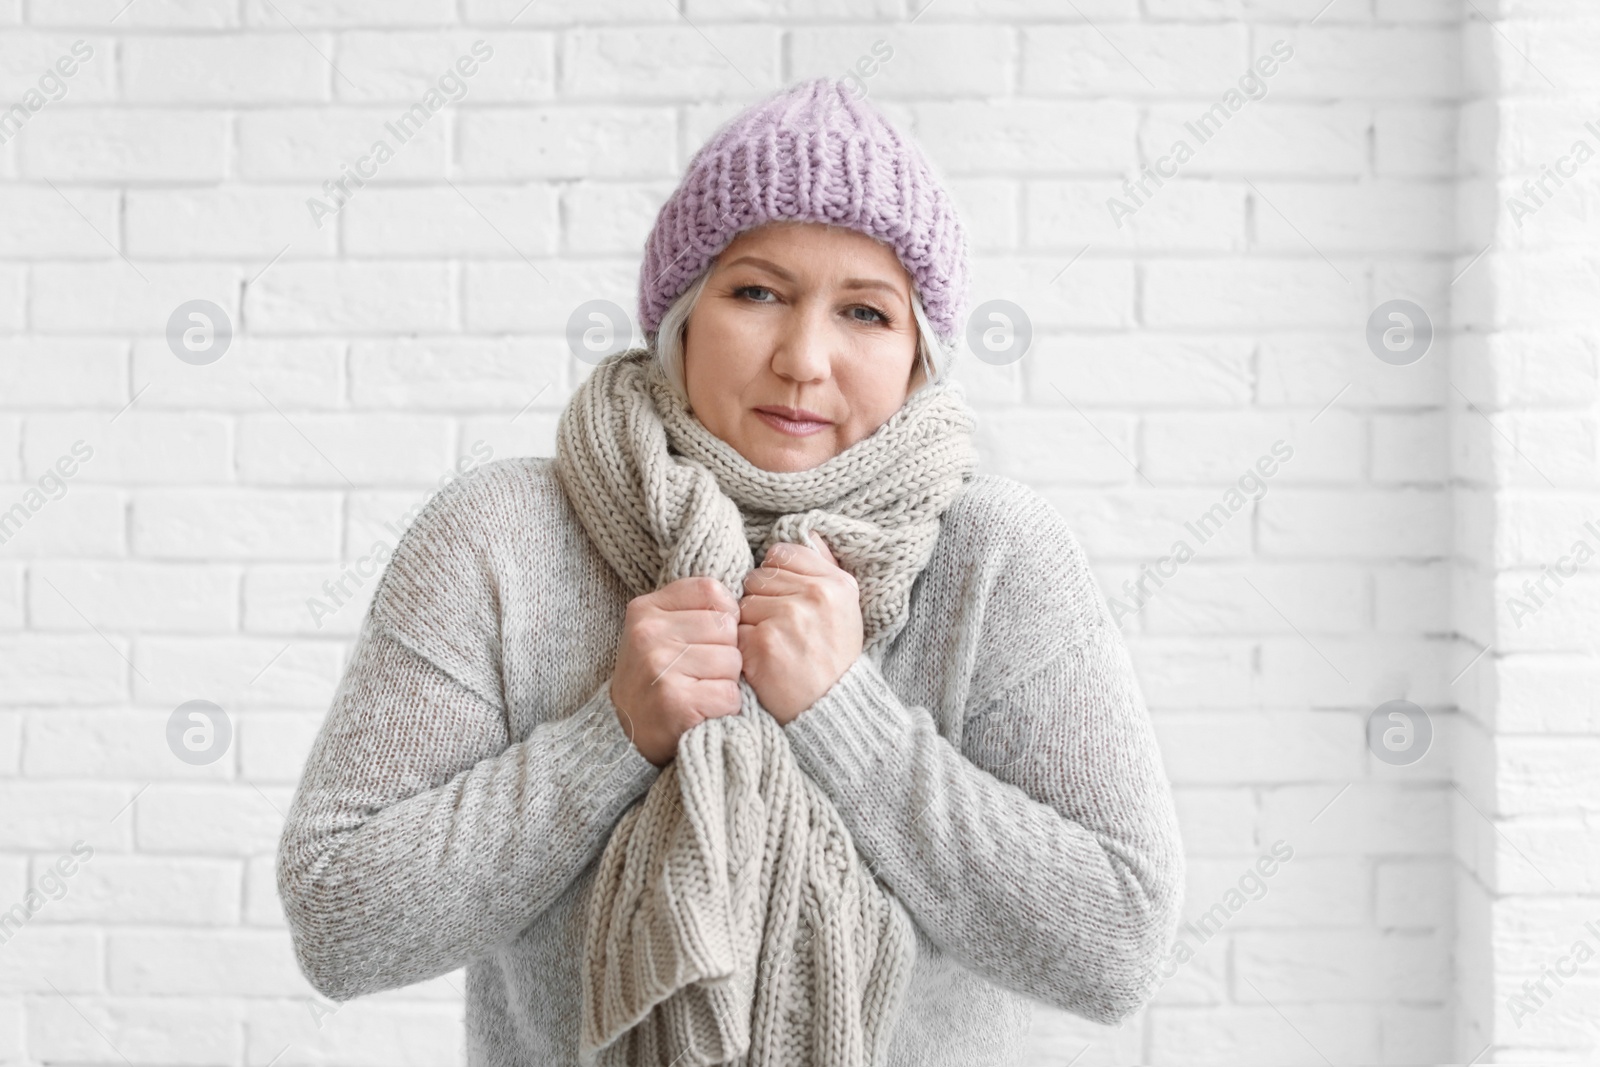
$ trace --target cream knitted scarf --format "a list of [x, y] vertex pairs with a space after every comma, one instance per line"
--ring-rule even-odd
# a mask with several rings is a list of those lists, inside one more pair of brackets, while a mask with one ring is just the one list
[[[741, 677], [742, 709], [691, 728], [643, 801], [621, 816], [600, 862], [589, 905], [582, 979], [581, 1062], [602, 1067], [733, 1065], [740, 1067], [861, 1067], [882, 1062], [915, 955], [911, 918], [860, 859], [843, 820], [821, 788], [799, 770], [782, 729]], [[942, 512], [962, 491], [977, 463], [971, 436], [977, 421], [958, 384], [948, 380], [919, 388], [879, 430], [811, 470], [773, 473], [756, 467], [698, 422], [646, 349], [633, 349], [603, 360], [578, 389], [559, 419], [555, 470], [586, 531], [634, 596], [691, 575], [714, 575], [740, 598], [745, 576], [776, 541], [802, 543], [817, 530], [860, 586], [866, 652], [876, 660], [905, 623], [912, 583], [931, 556]]]

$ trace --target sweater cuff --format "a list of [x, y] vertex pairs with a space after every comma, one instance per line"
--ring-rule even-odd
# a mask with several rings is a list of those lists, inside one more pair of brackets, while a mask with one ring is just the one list
[[884, 754], [894, 751], [901, 740], [917, 728], [917, 712], [907, 707], [885, 679], [876, 661], [862, 653], [826, 693], [785, 727], [785, 733], [801, 766], [820, 784], [841, 780], [858, 779], [877, 770]]
[[649, 789], [661, 771], [638, 751], [619, 720], [618, 712], [609, 695], [610, 676], [573, 714], [545, 725], [552, 751], [554, 777], [579, 808], [606, 820], [613, 818]]

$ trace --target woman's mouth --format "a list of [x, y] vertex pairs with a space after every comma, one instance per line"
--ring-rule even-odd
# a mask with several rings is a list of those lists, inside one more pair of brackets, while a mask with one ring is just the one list
[[828, 427], [832, 423], [806, 410], [769, 406], [752, 409], [764, 422], [781, 432], [794, 436], [807, 436]]

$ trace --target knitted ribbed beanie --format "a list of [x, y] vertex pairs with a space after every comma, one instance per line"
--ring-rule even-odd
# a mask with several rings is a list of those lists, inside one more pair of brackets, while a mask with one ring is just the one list
[[916, 145], [841, 81], [819, 77], [793, 86], [749, 107], [725, 124], [694, 156], [679, 187], [661, 209], [646, 244], [639, 285], [639, 317], [645, 333], [654, 333], [668, 307], [739, 232], [776, 220], [824, 222], [849, 227], [890, 245], [909, 274], [933, 329], [947, 345], [959, 334], [967, 300], [968, 272], [966, 237], [951, 198]]

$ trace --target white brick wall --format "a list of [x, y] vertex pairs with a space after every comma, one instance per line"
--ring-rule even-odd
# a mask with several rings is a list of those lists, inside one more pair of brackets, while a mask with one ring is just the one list
[[[95, 853], [0, 951], [0, 1064], [459, 1064], [461, 974], [338, 1007], [317, 999], [295, 969], [272, 881], [275, 836], [376, 578], [354, 577], [321, 625], [305, 606], [395, 532], [458, 461], [552, 451], [556, 415], [587, 367], [565, 349], [566, 316], [593, 297], [631, 308], [642, 239], [692, 151], [745, 101], [803, 76], [842, 73], [881, 39], [895, 51], [865, 83], [874, 101], [914, 132], [949, 180], [972, 233], [976, 302], [1011, 299], [1033, 320], [1035, 349], [1005, 368], [964, 357], [959, 372], [982, 411], [985, 468], [1030, 481], [1065, 513], [1116, 598], [1280, 439], [1294, 456], [1124, 624], [1177, 793], [1191, 869], [1188, 916], [1197, 920], [1278, 840], [1294, 853], [1127, 1025], [1107, 1029], [1040, 1007], [1028, 1064], [1524, 1061], [1600, 1059], [1600, 962], [1587, 964], [1528, 1013], [1511, 1000], [1599, 924], [1600, 566], [1582, 571], [1519, 627], [1507, 602], [1599, 519], [1594, 243], [1600, 162], [1591, 162], [1519, 228], [1503, 202], [1600, 119], [1600, 20], [1575, 0], [668, 0], [0, 0], [0, 109], [11, 105], [81, 39], [94, 53], [0, 150], [0, 508], [10, 508], [79, 439], [94, 452], [0, 553], [0, 912], [82, 839]], [[343, 209], [316, 227], [306, 206], [479, 38], [495, 53]], [[1106, 206], [1280, 39], [1294, 49], [1252, 98], [1119, 228]], [[1440, 334], [1422, 362], [1391, 367], [1366, 348], [1367, 314], [1395, 296], [1427, 307]], [[1425, 706], [1439, 736], [1422, 763], [1389, 767], [1366, 750], [1367, 714], [1395, 697]], [[176, 760], [164, 735], [173, 708], [198, 697], [224, 706], [235, 731], [226, 757], [203, 767]], [[179, 362], [164, 339], [169, 314], [197, 297], [222, 306], [237, 332], [225, 357], [208, 367]]]

